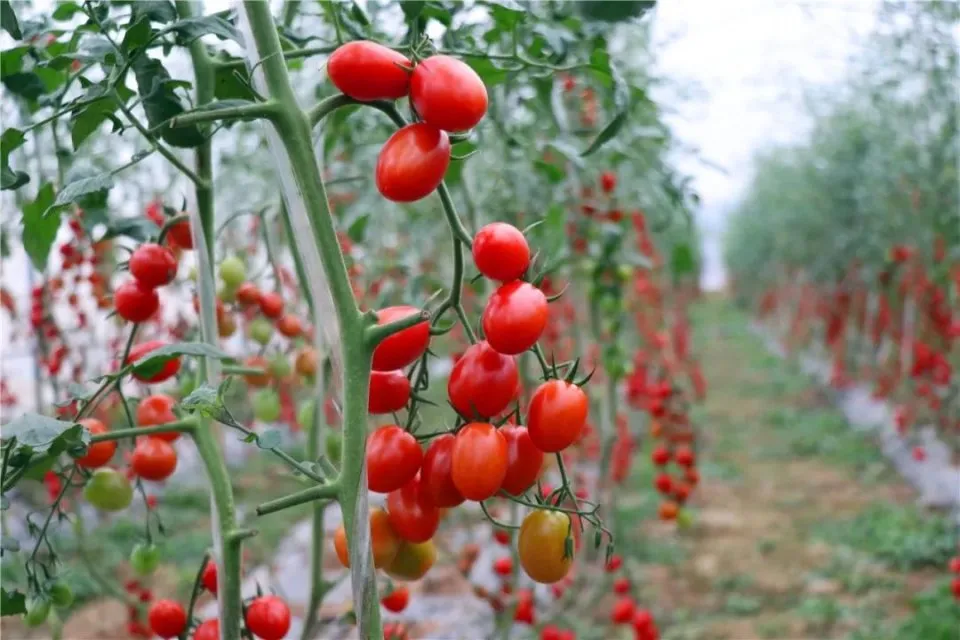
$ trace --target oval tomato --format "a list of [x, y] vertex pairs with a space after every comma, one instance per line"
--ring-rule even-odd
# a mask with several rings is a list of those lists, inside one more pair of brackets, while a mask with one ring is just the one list
[[453, 481], [452, 475], [453, 465], [453, 450], [457, 439], [451, 434], [444, 434], [434, 439], [428, 448], [424, 457], [421, 473], [422, 481], [433, 504], [440, 508], [449, 508], [457, 506], [464, 502], [464, 498], [460, 493]]
[[[173, 398], [165, 394], [155, 394], [146, 397], [138, 404], [136, 412], [136, 420], [138, 425], [143, 427], [159, 425], [176, 421], [177, 417], [172, 409], [175, 403]], [[180, 432], [173, 431], [153, 434], [153, 437], [162, 439], [171, 442], [179, 438]]]
[[524, 352], [535, 344], [546, 326], [548, 318], [548, 303], [542, 291], [527, 282], [514, 281], [500, 286], [490, 297], [482, 315], [482, 324], [487, 341], [497, 351], [504, 354], [514, 355]]
[[522, 232], [512, 225], [501, 222], [494, 222], [483, 227], [476, 233], [472, 246], [472, 251], [474, 262], [481, 274], [490, 279], [502, 281], [511, 281], [520, 278], [528, 268], [530, 260], [530, 251], [529, 246]]
[[448, 381], [448, 397], [453, 407], [462, 415], [468, 418], [487, 418], [500, 414], [512, 402], [517, 398], [519, 391], [519, 374], [515, 359], [511, 356], [504, 355], [495, 350], [485, 340], [470, 346], [452, 368]]
[[544, 509], [539, 509], [528, 514], [523, 520], [518, 540], [518, 549], [521, 565], [527, 575], [536, 582], [550, 584], [558, 581], [566, 576], [574, 559], [566, 554], [566, 540], [571, 528], [571, 522], [568, 514]]
[[559, 380], [549, 380], [538, 387], [531, 398], [527, 416], [527, 426], [532, 443], [543, 452], [559, 452], [577, 440], [586, 421], [588, 412], [588, 400], [584, 391], [575, 384]]
[[436, 546], [431, 539], [421, 543], [402, 542], [394, 560], [386, 571], [388, 575], [397, 580], [413, 581], [421, 579], [435, 563], [437, 556]]
[[455, 58], [444, 55], [434, 55], [420, 62], [413, 71], [410, 86], [410, 99], [422, 121], [447, 131], [465, 131], [477, 125], [486, 113], [488, 98], [485, 86], [479, 75], [467, 64]]
[[283, 300], [280, 294], [275, 292], [261, 292], [258, 302], [260, 309], [264, 316], [273, 319], [277, 319], [282, 315], [284, 306]]
[[453, 460], [452, 479], [459, 492], [467, 499], [478, 501], [484, 500], [492, 496], [500, 489], [507, 470], [507, 444], [502, 434], [490, 423], [472, 423], [463, 427], [457, 435], [453, 451]]
[[423, 458], [422, 450], [413, 435], [394, 425], [387, 425], [376, 430], [369, 436], [366, 449], [366, 456], [368, 487], [372, 491], [380, 493], [389, 493], [407, 484], [419, 472]]
[[[378, 371], [388, 371], [400, 369], [410, 364], [422, 355], [429, 345], [430, 338], [429, 323], [425, 320], [384, 339], [375, 349], [372, 358], [372, 369]], [[379, 324], [387, 324], [420, 313], [420, 309], [410, 306], [401, 305], [384, 308], [376, 312]]]
[[506, 424], [500, 431], [507, 443], [507, 471], [502, 484], [501, 489], [509, 494], [517, 496], [522, 494], [535, 483], [540, 473], [544, 457], [543, 452], [534, 445], [526, 428]]
[[[371, 545], [375, 569], [387, 568], [393, 561], [402, 542], [400, 538], [391, 526], [388, 514], [381, 509], [371, 509], [369, 519]], [[349, 550], [344, 526], [341, 524], [335, 532], [334, 545], [337, 556], [343, 566], [349, 569], [350, 565]]]
[[[176, 375], [180, 368], [181, 362], [181, 358], [177, 356], [166, 361], [158, 372], [151, 376], [139, 374], [135, 371], [131, 374], [134, 378], [142, 382], [158, 383], [166, 380]], [[132, 348], [129, 353], [128, 358], [124, 361], [124, 365], [131, 363], [136, 363], [150, 352], [168, 344], [161, 340], [152, 340], [137, 345]]]
[[421, 543], [430, 540], [439, 526], [440, 515], [439, 510], [431, 501], [419, 475], [401, 488], [389, 494], [386, 502], [390, 523], [397, 534], [407, 542]]
[[139, 323], [146, 321], [158, 310], [160, 302], [156, 290], [148, 287], [136, 279], [125, 283], [116, 289], [114, 293], [114, 302], [117, 315], [130, 322]]
[[177, 456], [176, 451], [170, 443], [162, 439], [150, 437], [140, 437], [137, 442], [131, 458], [131, 467], [137, 475], [147, 480], [158, 481], [164, 480], [175, 471], [177, 464]]
[[291, 623], [291, 614], [289, 606], [280, 598], [274, 595], [266, 595], [255, 598], [246, 609], [245, 619], [248, 630], [262, 640], [282, 640], [289, 630]]
[[173, 252], [169, 249], [154, 243], [146, 243], [139, 246], [131, 255], [128, 265], [130, 273], [145, 287], [154, 288], [168, 284], [174, 280], [177, 272], [178, 264]]
[[442, 181], [451, 159], [451, 147], [447, 133], [429, 124], [418, 123], [409, 125], [395, 132], [383, 146], [378, 156], [375, 173], [375, 180], [378, 190], [386, 199], [396, 202], [413, 202], [421, 199], [433, 192]]
[[220, 640], [220, 628], [218, 619], [211, 619], [203, 622], [194, 630], [193, 640]]
[[169, 243], [173, 246], [188, 250], [193, 249], [194, 246], [192, 233], [189, 221], [185, 220], [169, 227], [167, 236]]
[[[96, 468], [101, 467], [109, 462], [115, 453], [117, 446], [117, 441], [104, 441], [91, 444], [88, 446], [86, 454], [82, 457], [76, 459], [76, 465], [87, 468]], [[102, 434], [108, 432], [107, 428], [101, 421], [91, 418], [87, 418], [78, 422], [83, 426], [93, 435]]]
[[393, 100], [406, 96], [410, 87], [410, 73], [409, 68], [413, 66], [409, 59], [401, 54], [375, 42], [360, 40], [347, 43], [337, 48], [331, 55], [327, 62], [327, 72], [331, 81], [340, 91], [350, 97], [361, 101], [384, 100]]
[[300, 335], [303, 331], [303, 326], [301, 320], [296, 315], [288, 313], [279, 318], [276, 323], [276, 326], [281, 335], [290, 338], [294, 338]]
[[368, 411], [372, 414], [385, 414], [398, 411], [406, 405], [409, 399], [411, 387], [409, 380], [400, 369], [391, 371], [371, 371], [368, 401]]

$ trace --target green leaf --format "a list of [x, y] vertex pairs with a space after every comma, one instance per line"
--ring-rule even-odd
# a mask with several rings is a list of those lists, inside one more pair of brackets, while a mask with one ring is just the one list
[[147, 2], [141, 1], [132, 2], [132, 21], [136, 21], [142, 18], [145, 18], [153, 22], [168, 23], [177, 19], [178, 15], [173, 3], [168, 0], [152, 0]]
[[542, 160], [535, 160], [534, 163], [535, 168], [546, 176], [550, 182], [555, 184], [563, 181], [566, 175], [566, 173], [562, 167], [552, 164]]
[[400, 0], [400, 5], [405, 17], [408, 22], [419, 16], [423, 10], [426, 4], [425, 0]]
[[509, 31], [513, 29], [515, 25], [523, 21], [526, 12], [518, 3], [513, 0], [488, 0], [482, 3], [489, 7], [490, 13], [497, 27], [505, 31]]
[[127, 217], [109, 219], [106, 223], [107, 231], [98, 239], [106, 240], [122, 236], [128, 237], [138, 242], [145, 242], [155, 236], [159, 230], [156, 224], [151, 220], [145, 217], [139, 216]]
[[674, 246], [671, 253], [671, 267], [674, 275], [676, 276], [689, 274], [694, 272], [695, 268], [695, 261], [693, 252], [689, 244], [685, 243], [681, 243]]
[[0, 547], [3, 551], [18, 552], [20, 549], [20, 544], [18, 540], [9, 536], [4, 535], [0, 537]]
[[488, 87], [499, 84], [505, 81], [510, 71], [497, 67], [489, 58], [470, 58], [465, 60], [469, 66], [474, 69]]
[[143, 46], [150, 38], [152, 31], [149, 19], [142, 18], [130, 26], [127, 30], [121, 43], [121, 47], [128, 56], [138, 48]]
[[598, 150], [617, 135], [627, 120], [630, 103], [630, 88], [615, 67], [611, 66], [610, 70], [614, 88], [614, 102], [615, 114], [612, 120], [605, 126], [582, 154], [583, 157], [589, 156]]
[[46, 86], [40, 76], [33, 72], [19, 72], [6, 75], [2, 78], [3, 85], [12, 93], [28, 100], [35, 100], [47, 92]]
[[241, 33], [228, 21], [220, 15], [215, 14], [210, 16], [194, 17], [181, 20], [168, 27], [177, 34], [180, 45], [186, 45], [203, 36], [212, 34], [223, 40], [233, 40], [243, 45]]
[[26, 173], [13, 170], [9, 165], [9, 154], [16, 149], [23, 145], [25, 138], [25, 134], [17, 128], [12, 128], [5, 129], [0, 137], [0, 167], [2, 167], [2, 184], [0, 184], [3, 190], [18, 188], [29, 181], [29, 177]]
[[15, 13], [9, 0], [0, 0], [0, 27], [7, 32], [16, 40], [22, 40], [23, 36]]
[[76, 445], [86, 445], [89, 441], [89, 433], [80, 424], [57, 420], [50, 417], [32, 413], [26, 413], [4, 427], [3, 440], [8, 443], [11, 439], [16, 439], [15, 451], [14, 456], [20, 455], [24, 453], [56, 455]]
[[[59, 2], [52, 14], [52, 16], [55, 20], [62, 21], [70, 20], [77, 12], [83, 13], [82, 7], [78, 4], [74, 2]], [[151, 4], [149, 3], [141, 3], [144, 4]]]
[[10, 190], [17, 189], [30, 181], [29, 175], [21, 171], [16, 171], [7, 166], [3, 166], [0, 172], [0, 190]]
[[8, 591], [4, 588], [0, 588], [0, 616], [4, 616], [18, 615], [26, 613], [26, 599], [24, 594], [16, 590]]
[[581, 15], [588, 19], [609, 22], [625, 21], [642, 16], [656, 6], [656, 0], [577, 0], [576, 5]]
[[166, 345], [148, 353], [134, 363], [133, 372], [143, 377], [150, 377], [157, 374], [168, 361], [183, 355], [221, 359], [230, 358], [229, 354], [209, 344], [197, 342], [186, 342]]
[[231, 426], [241, 426], [226, 407], [223, 398], [225, 390], [229, 385], [231, 378], [227, 377], [218, 390], [208, 385], [204, 385], [194, 390], [180, 402], [182, 408]]
[[364, 239], [366, 229], [370, 219], [369, 213], [364, 213], [356, 218], [349, 226], [347, 232], [350, 239], [356, 243], [362, 243]]
[[113, 114], [116, 109], [116, 104], [109, 100], [102, 100], [93, 103], [73, 115], [70, 120], [71, 134], [71, 140], [74, 150], [78, 150], [81, 144], [107, 120], [115, 120]]
[[281, 435], [277, 429], [270, 429], [261, 434], [257, 438], [257, 444], [260, 449], [272, 449], [278, 447], [281, 443]]
[[163, 64], [155, 59], [142, 55], [135, 60], [132, 66], [137, 79], [138, 89], [149, 124], [152, 129], [159, 128], [162, 139], [173, 146], [184, 148], [192, 148], [200, 145], [205, 139], [197, 126], [192, 126], [172, 128], [164, 124], [172, 118], [182, 114], [185, 110], [179, 99], [168, 84], [171, 79]]
[[51, 208], [64, 208], [74, 203], [81, 204], [87, 196], [98, 195], [112, 188], [114, 183], [111, 173], [102, 173], [92, 176], [79, 178], [65, 185], [58, 194]]
[[52, 215], [43, 215], [52, 206], [55, 198], [53, 184], [45, 183], [39, 190], [36, 199], [23, 205], [23, 227], [22, 240], [24, 248], [36, 269], [41, 272], [45, 270], [47, 260], [60, 224], [59, 211]]
[[112, 64], [115, 60], [116, 52], [113, 46], [107, 38], [98, 34], [88, 34], [81, 40], [77, 51], [74, 57], [84, 62], [90, 62], [107, 63]]
[[245, 68], [238, 69], [232, 68], [228, 68], [218, 65], [215, 70], [214, 85], [214, 96], [219, 100], [239, 99], [252, 101], [256, 97], [249, 87], [249, 77]]

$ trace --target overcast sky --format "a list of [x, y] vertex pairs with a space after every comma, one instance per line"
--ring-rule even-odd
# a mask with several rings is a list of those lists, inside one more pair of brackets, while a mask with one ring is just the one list
[[768, 145], [802, 139], [810, 126], [802, 108], [804, 93], [810, 87], [839, 81], [845, 74], [848, 60], [874, 26], [879, 0], [726, 0], [719, 2], [700, 0], [667, 0], [659, 3], [655, 25], [660, 74], [680, 82], [689, 81], [700, 88], [697, 96], [676, 105], [679, 112], [669, 120], [680, 140], [700, 148], [703, 158], [724, 168], [725, 173], [687, 158], [678, 161], [681, 169], [694, 176], [703, 202], [698, 216], [706, 243], [707, 271], [704, 278], [708, 286], [717, 286], [724, 279], [719, 258], [719, 239], [726, 218], [750, 178], [752, 154]]

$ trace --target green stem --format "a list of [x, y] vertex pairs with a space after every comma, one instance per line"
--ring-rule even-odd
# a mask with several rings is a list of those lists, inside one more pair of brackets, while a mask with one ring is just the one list
[[330, 500], [337, 499], [341, 494], [341, 486], [336, 482], [319, 485], [261, 504], [256, 509], [257, 515], [261, 516], [310, 502], [321, 500]]
[[112, 441], [130, 437], [136, 437], [150, 435], [155, 433], [176, 432], [191, 432], [195, 430], [198, 424], [196, 418], [190, 417], [185, 419], [165, 424], [146, 427], [138, 427], [116, 430], [105, 433], [92, 436], [90, 442], [92, 444], [105, 441]]

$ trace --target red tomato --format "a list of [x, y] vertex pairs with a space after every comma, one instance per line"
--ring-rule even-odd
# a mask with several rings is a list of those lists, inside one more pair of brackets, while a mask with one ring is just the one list
[[168, 231], [167, 237], [171, 245], [183, 249], [193, 249], [193, 239], [189, 221], [182, 221], [171, 226]]
[[291, 622], [291, 613], [288, 605], [280, 597], [273, 595], [268, 595], [255, 598], [246, 609], [245, 619], [248, 630], [263, 640], [282, 640], [289, 630]]
[[462, 428], [456, 437], [453, 453], [452, 477], [454, 484], [463, 496], [468, 499], [478, 501], [484, 500], [494, 495], [500, 489], [507, 471], [507, 443], [503, 435], [490, 423], [470, 423]]
[[162, 439], [150, 437], [140, 437], [137, 442], [131, 458], [131, 467], [137, 475], [147, 480], [158, 481], [164, 480], [175, 471], [177, 464], [177, 456], [176, 451], [170, 443]]
[[185, 610], [181, 604], [172, 600], [163, 599], [153, 602], [148, 612], [148, 623], [154, 634], [164, 639], [172, 638], [180, 635], [186, 627], [187, 622]]
[[502, 557], [495, 560], [493, 566], [493, 570], [495, 574], [505, 577], [510, 575], [513, 570], [513, 566], [512, 559], [508, 556]]
[[631, 587], [629, 579], [625, 577], [619, 577], [614, 580], [613, 585], [613, 589], [616, 594], [621, 595], [629, 593]]
[[633, 601], [629, 596], [625, 596], [618, 599], [614, 604], [611, 613], [611, 619], [614, 624], [626, 624], [632, 622], [635, 614], [635, 605]]
[[215, 595], [217, 592], [217, 566], [211, 557], [204, 567], [201, 577], [201, 583], [203, 587]]
[[[369, 518], [370, 536], [374, 567], [378, 569], [389, 567], [393, 562], [403, 541], [392, 528], [387, 512], [381, 509], [371, 509]], [[342, 523], [335, 532], [334, 541], [335, 552], [342, 565], [350, 569], [349, 549], [344, 526]]]
[[276, 326], [279, 332], [286, 337], [290, 338], [294, 338], [300, 335], [303, 330], [302, 322], [297, 316], [288, 313], [279, 318], [276, 323]]
[[500, 286], [491, 296], [482, 315], [482, 323], [485, 336], [490, 345], [498, 352], [510, 355], [522, 353], [534, 345], [544, 330], [548, 319], [548, 306], [546, 298], [540, 290], [526, 282], [514, 281]]
[[530, 437], [536, 447], [545, 452], [559, 452], [577, 440], [586, 421], [588, 410], [588, 399], [583, 390], [575, 384], [559, 380], [549, 380], [538, 387], [531, 398], [528, 409], [527, 422]]
[[453, 450], [457, 439], [451, 434], [444, 434], [433, 440], [428, 448], [424, 457], [421, 473], [422, 479], [432, 503], [439, 508], [449, 508], [457, 506], [463, 502], [464, 498], [460, 493], [453, 481], [452, 475], [453, 465]]
[[[147, 382], [156, 383], [164, 381], [176, 375], [180, 368], [181, 363], [181, 359], [179, 356], [166, 361], [160, 371], [150, 377], [144, 377], [134, 372], [133, 377], [143, 382]], [[137, 362], [152, 351], [161, 347], [166, 346], [166, 342], [159, 340], [151, 340], [135, 346], [130, 350], [128, 357], [124, 362], [124, 365]]]
[[[115, 453], [117, 446], [116, 441], [104, 441], [89, 445], [87, 452], [84, 456], [76, 459], [76, 464], [82, 467], [89, 468], [98, 468], [108, 463]], [[87, 418], [78, 422], [87, 429], [92, 435], [101, 434], [108, 432], [107, 428], [101, 421], [91, 418]]]
[[156, 290], [143, 285], [139, 280], [132, 280], [117, 288], [114, 294], [114, 303], [117, 315], [128, 321], [138, 323], [146, 321], [158, 310], [160, 302]]
[[387, 425], [376, 430], [369, 436], [366, 449], [366, 457], [368, 484], [369, 490], [380, 493], [388, 493], [396, 490], [407, 484], [419, 472], [424, 455], [414, 436], [395, 425]]
[[154, 243], [145, 243], [139, 247], [132, 253], [128, 265], [131, 274], [146, 288], [154, 288], [168, 284], [175, 278], [178, 266], [177, 261], [171, 250]]
[[395, 132], [382, 147], [376, 164], [375, 179], [378, 190], [386, 199], [396, 202], [413, 202], [424, 198], [436, 189], [443, 179], [451, 159], [451, 148], [448, 135], [430, 124], [416, 123], [405, 127]]
[[453, 367], [448, 380], [448, 396], [453, 407], [462, 415], [468, 418], [488, 418], [499, 414], [513, 401], [517, 398], [519, 389], [519, 378], [518, 369], [514, 358], [497, 352], [485, 340], [469, 347]]
[[501, 489], [509, 494], [518, 496], [522, 494], [534, 484], [540, 473], [544, 457], [543, 452], [534, 445], [526, 428], [506, 424], [500, 431], [507, 443], [507, 471], [502, 483]]
[[617, 183], [617, 177], [615, 173], [611, 171], [605, 171], [600, 175], [601, 188], [606, 193], [610, 193], [615, 190]]
[[530, 250], [526, 239], [521, 231], [512, 225], [500, 222], [494, 222], [483, 227], [476, 233], [472, 246], [472, 251], [474, 262], [481, 274], [490, 279], [502, 281], [511, 281], [520, 278], [528, 268], [530, 260]]
[[[155, 394], [146, 397], [139, 402], [136, 412], [136, 422], [141, 427], [154, 426], [176, 421], [177, 417], [172, 409], [175, 403], [173, 398], [165, 394]], [[151, 436], [172, 442], [180, 437], [180, 432], [172, 431], [161, 433], [157, 433]]]
[[337, 48], [329, 58], [327, 64], [327, 71], [330, 79], [337, 88], [349, 97], [362, 101], [383, 100], [393, 100], [406, 96], [410, 87], [410, 73], [408, 69], [413, 66], [409, 59], [397, 52], [377, 43], [361, 40], [347, 43]]
[[368, 411], [372, 414], [385, 414], [398, 411], [406, 405], [410, 397], [411, 386], [409, 380], [400, 369], [391, 371], [371, 371], [368, 404]]
[[488, 101], [487, 92], [483, 82], [477, 73], [465, 63], [455, 58], [444, 55], [434, 55], [420, 62], [413, 71], [410, 87], [410, 100], [423, 121], [445, 131], [464, 131], [472, 128], [478, 124], [485, 114]]
[[211, 619], [203, 622], [194, 630], [193, 640], [220, 640], [219, 619]]
[[440, 517], [439, 509], [432, 503], [419, 475], [401, 488], [388, 494], [386, 503], [389, 515], [389, 521], [395, 532], [407, 542], [420, 543], [430, 540], [438, 528]]
[[279, 318], [282, 314], [284, 305], [282, 297], [277, 292], [261, 292], [258, 301], [261, 311], [266, 317], [273, 319]]
[[688, 446], [681, 446], [675, 451], [674, 458], [678, 465], [686, 467], [691, 467], [695, 462], [695, 454]]
[[238, 287], [235, 296], [239, 305], [246, 307], [259, 303], [261, 293], [256, 285], [249, 282], [245, 282]]
[[[410, 364], [420, 357], [429, 345], [430, 337], [429, 325], [426, 320], [390, 336], [384, 340], [375, 348], [372, 361], [372, 369], [378, 371], [388, 371], [402, 368]], [[379, 324], [386, 324], [421, 312], [417, 308], [410, 306], [393, 306], [384, 308], [376, 312]]]
[[669, 462], [672, 456], [670, 450], [664, 446], [661, 445], [653, 449], [651, 453], [651, 458], [654, 463], [659, 466], [664, 466]]
[[407, 607], [410, 596], [409, 589], [405, 586], [397, 586], [388, 594], [381, 598], [382, 605], [388, 610], [395, 613], [401, 612]]

